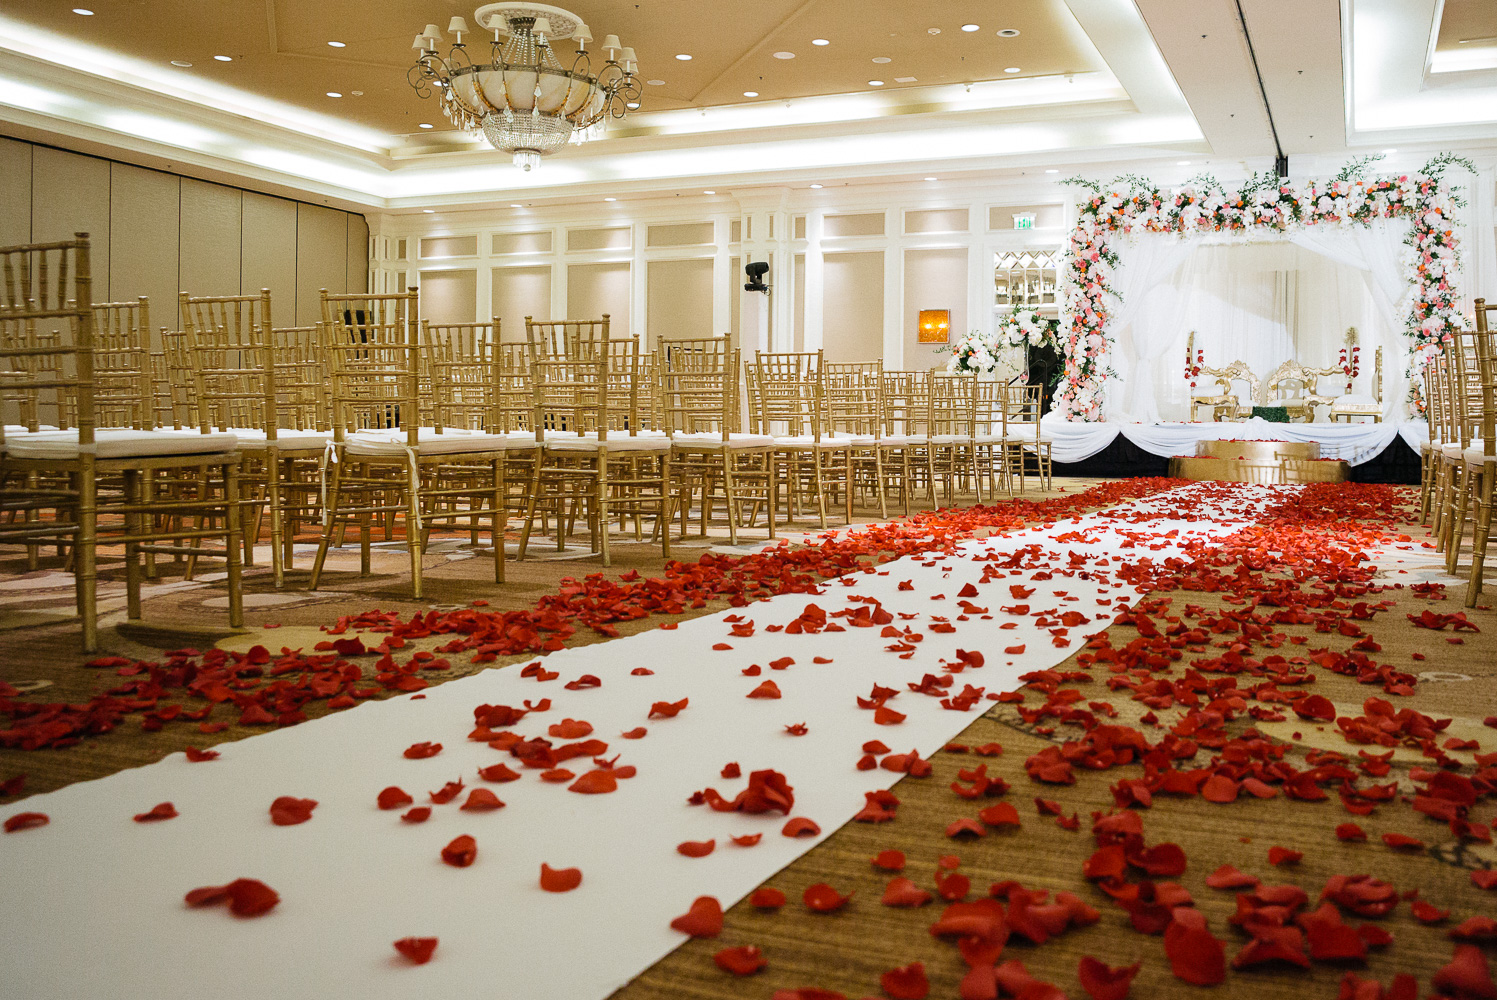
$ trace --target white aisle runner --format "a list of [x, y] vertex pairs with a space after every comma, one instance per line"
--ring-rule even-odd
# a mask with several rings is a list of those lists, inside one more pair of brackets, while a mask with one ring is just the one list
[[[983, 652], [986, 666], [957, 674], [949, 694], [970, 683], [993, 694], [1016, 687], [1019, 674], [1055, 665], [1106, 624], [1114, 599], [1134, 599], [1135, 590], [1064, 574], [1070, 555], [1165, 559], [1186, 535], [1226, 535], [1288, 488], [1239, 487], [1227, 512], [1201, 502], [1211, 487], [1174, 490], [1121, 508], [1162, 517], [1143, 526], [1107, 513], [962, 544], [956, 557], [909, 557], [825, 587], [820, 596], [785, 595], [737, 610], [755, 634], [731, 637], [726, 613], [551, 655], [541, 661], [557, 680], [522, 678], [519, 667], [494, 670], [294, 727], [220, 746], [221, 759], [191, 764], [182, 756], [28, 799], [0, 813], [47, 812], [51, 825], [0, 836], [0, 961], [7, 993], [30, 1000], [86, 998], [450, 998], [590, 1000], [606, 996], [682, 942], [668, 924], [700, 895], [715, 895], [726, 908], [837, 828], [864, 805], [864, 792], [888, 787], [901, 776], [886, 770], [855, 770], [865, 740], [929, 757], [993, 702], [958, 712], [907, 688], [963, 649]], [[478, 704], [520, 705], [545, 697], [553, 706], [510, 727], [530, 739], [568, 718], [587, 721], [622, 764], [639, 769], [612, 794], [578, 795], [468, 735]], [[781, 836], [785, 815], [716, 812], [686, 803], [693, 791], [713, 786], [730, 799], [745, 787], [750, 770], [780, 770], [794, 788], [794, 811], [820, 824], [820, 837]], [[793, 620], [813, 602], [830, 614], [848, 607], [850, 594], [878, 599], [900, 627], [924, 634], [909, 659], [900, 659], [880, 627], [797, 635], [764, 630]], [[265, 916], [240, 920], [222, 908], [190, 909], [183, 894], [242, 877], [262, 880], [280, 893], [281, 903]], [[468, 788], [418, 825], [375, 807], [379, 791], [394, 784], [425, 805], [427, 794], [460, 777]], [[1051, 579], [1031, 580], [1040, 569], [1012, 570], [984, 585], [982, 556], [1037, 545], [1049, 556]], [[1062, 649], [1033, 617], [999, 610], [1017, 604], [1085, 615]], [[908, 716], [902, 724], [880, 725], [857, 703], [876, 683], [902, 691], [888, 706]], [[319, 800], [310, 822], [275, 827], [267, 809], [280, 795]], [[409, 936], [440, 938], [434, 960], [417, 968], [397, 957], [390, 943]], [[539, 865], [583, 870], [581, 887], [556, 895], [538, 887]], [[477, 860], [464, 869], [442, 863], [441, 848], [464, 833], [477, 839]], [[508, 806], [493, 812], [458, 811], [472, 787], [492, 789]], [[1122, 532], [1164, 534], [1176, 528], [1182, 537], [1122, 552]], [[509, 784], [484, 783], [476, 770], [504, 761], [523, 775]], [[993, 618], [957, 621], [967, 583]], [[179, 817], [151, 824], [131, 820], [164, 800], [175, 804]], [[716, 839], [715, 852], [693, 860], [675, 852], [679, 842]], [[647, 718], [653, 702], [690, 700], [675, 718]], [[445, 747], [428, 759], [406, 759], [404, 749], [425, 740]], [[778, 700], [745, 697], [767, 679], [782, 691]], [[589, 673], [602, 686], [568, 691], [563, 685]], [[735, 847], [729, 836], [762, 832], [757, 846]], [[931, 632], [931, 615], [948, 617], [955, 632]], [[728, 762], [739, 762], [744, 778], [719, 777]], [[581, 757], [563, 764], [580, 775], [591, 765]], [[633, 741], [618, 736], [641, 725], [649, 734]], [[787, 655], [795, 663], [774, 671], [769, 662]], [[785, 732], [795, 722], [808, 725], [804, 737]], [[1035, 588], [1021, 600], [1009, 587]]]

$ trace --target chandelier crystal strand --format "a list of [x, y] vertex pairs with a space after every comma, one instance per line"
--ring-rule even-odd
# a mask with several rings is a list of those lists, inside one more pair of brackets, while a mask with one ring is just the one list
[[[600, 135], [608, 118], [622, 119], [642, 98], [634, 49], [622, 45], [616, 35], [607, 35], [601, 47], [606, 62], [595, 74], [587, 47], [593, 36], [577, 14], [546, 4], [503, 2], [484, 5], [474, 12], [477, 25], [494, 33], [486, 62], [473, 63], [462, 36], [471, 32], [464, 18], [453, 16], [447, 28], [456, 38], [445, 57], [437, 52], [443, 36], [435, 24], [428, 24], [412, 43], [419, 55], [407, 79], [420, 98], [436, 97], [444, 114], [456, 127], [482, 135], [495, 149], [512, 154], [516, 165], [527, 171], [570, 142], [582, 142]], [[561, 65], [551, 43], [557, 37], [575, 39], [578, 50], [569, 70]]]

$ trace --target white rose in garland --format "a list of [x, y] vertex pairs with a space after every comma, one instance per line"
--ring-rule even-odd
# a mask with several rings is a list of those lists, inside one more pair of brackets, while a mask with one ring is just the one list
[[1032, 347], [1036, 348], [1053, 347], [1059, 350], [1058, 331], [1058, 321], [1046, 318], [1031, 310], [1016, 308], [1000, 325], [996, 334], [998, 342], [1009, 347]]

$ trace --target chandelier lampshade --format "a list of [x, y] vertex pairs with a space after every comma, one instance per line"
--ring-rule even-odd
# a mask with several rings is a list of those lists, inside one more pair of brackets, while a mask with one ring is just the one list
[[[550, 5], [519, 2], [485, 4], [474, 12], [477, 26], [493, 35], [485, 50], [471, 52], [463, 36], [472, 34], [465, 19], [454, 15], [447, 29], [456, 38], [445, 57], [438, 52], [444, 37], [434, 24], [428, 24], [412, 43], [418, 57], [407, 78], [420, 97], [437, 99], [446, 117], [460, 128], [481, 134], [494, 148], [512, 154], [515, 164], [528, 171], [569, 142], [589, 139], [610, 118], [622, 118], [641, 101], [637, 62], [633, 48], [623, 46], [616, 35], [607, 35], [602, 46], [603, 65], [595, 72], [589, 47], [591, 32], [576, 14]], [[578, 47], [569, 67], [563, 66], [552, 45], [555, 39], [573, 39]]]

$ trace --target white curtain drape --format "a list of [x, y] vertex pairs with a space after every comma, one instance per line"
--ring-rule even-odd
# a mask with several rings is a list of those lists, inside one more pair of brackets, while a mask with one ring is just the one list
[[1104, 414], [1107, 420], [1138, 421], [1155, 421], [1160, 418], [1153, 402], [1152, 362], [1169, 347], [1169, 333], [1162, 324], [1136, 322], [1145, 312], [1169, 306], [1150, 293], [1164, 282], [1191, 256], [1191, 242], [1174, 235], [1142, 233], [1119, 245], [1119, 265], [1110, 277], [1110, 283], [1122, 301], [1112, 300], [1111, 328], [1114, 340], [1113, 367], [1118, 377], [1107, 386]]

